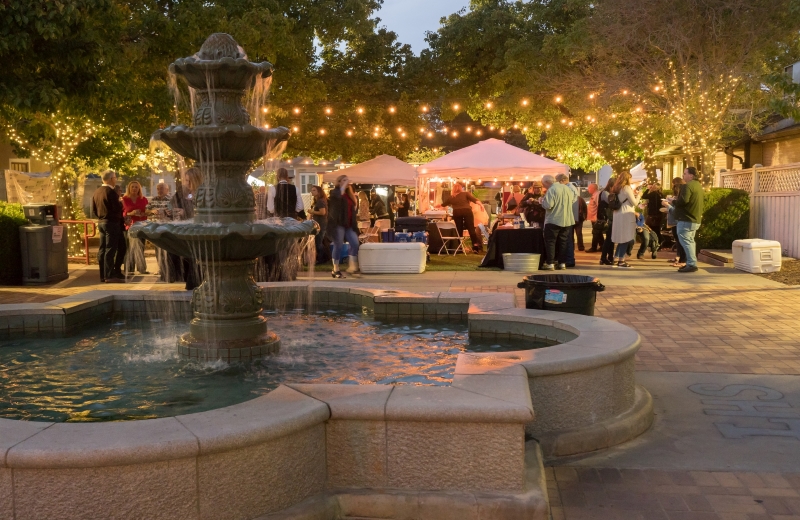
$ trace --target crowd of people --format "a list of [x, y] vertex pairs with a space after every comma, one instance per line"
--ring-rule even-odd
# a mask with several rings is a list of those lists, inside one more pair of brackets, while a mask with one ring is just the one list
[[[254, 192], [256, 220], [261, 220], [269, 217], [294, 218], [300, 220], [313, 219], [320, 228], [314, 238], [317, 264], [333, 259], [333, 278], [341, 278], [340, 261], [345, 242], [349, 246], [347, 272], [357, 274], [359, 235], [379, 219], [409, 216], [413, 201], [405, 192], [387, 206], [377, 193], [356, 192], [346, 175], [340, 176], [328, 195], [321, 186], [311, 186], [311, 204], [307, 212], [301, 194], [295, 185], [290, 182], [288, 169], [280, 168], [277, 172], [277, 185], [260, 187]], [[127, 232], [134, 223], [145, 220], [158, 221], [186, 220], [194, 217], [196, 191], [203, 184], [203, 176], [199, 168], [190, 168], [182, 174], [181, 182], [174, 195], [170, 195], [170, 186], [162, 182], [156, 186], [157, 195], [148, 200], [137, 181], [129, 181], [123, 194], [115, 172], [110, 170], [102, 174], [102, 184], [93, 194], [92, 217], [98, 220], [100, 243], [98, 254], [101, 281], [107, 283], [124, 283], [126, 274], [148, 274], [144, 252], [146, 240], [134, 237]], [[192, 259], [182, 258], [155, 247], [159, 280], [169, 283], [183, 280], [188, 290], [200, 284], [200, 275]], [[255, 276], [260, 281], [290, 279], [293, 275], [284, 257], [288, 255], [301, 256], [293, 251], [283, 251], [259, 260]], [[327, 244], [333, 244], [332, 254]]]
[[609, 180], [604, 189], [593, 183], [588, 186], [589, 202], [583, 207], [580, 195], [565, 174], [543, 176], [541, 188], [534, 186], [520, 202], [527, 220], [538, 223], [543, 229], [545, 245], [545, 259], [542, 270], [564, 269], [574, 266], [575, 242], [580, 252], [584, 250], [582, 231], [585, 219], [591, 223], [592, 233], [591, 247], [586, 252], [600, 254], [599, 264], [628, 269], [633, 266], [625, 260], [632, 255], [636, 238], [641, 243], [636, 258], [642, 260], [647, 252], [655, 260], [663, 238], [671, 237], [676, 245], [677, 256], [670, 263], [682, 273], [698, 271], [695, 236], [701, 222], [704, 204], [702, 187], [696, 178], [698, 173], [694, 167], [687, 167], [682, 176], [672, 180], [672, 196], [665, 197], [658, 182], [649, 182], [645, 189], [631, 187], [631, 173], [624, 172]]
[[[599, 264], [626, 269], [633, 267], [625, 258], [631, 257], [636, 239], [640, 242], [636, 259], [643, 259], [648, 253], [654, 260], [665, 239], [674, 242], [677, 255], [670, 262], [682, 273], [698, 271], [695, 236], [701, 222], [703, 210], [703, 190], [693, 166], [672, 181], [672, 195], [666, 197], [657, 181], [633, 188], [630, 173], [623, 172], [609, 180], [604, 188], [593, 183], [588, 186], [589, 200], [585, 202], [566, 174], [546, 175], [523, 192], [517, 185], [503, 202], [503, 211], [522, 216], [531, 225], [542, 229], [545, 244], [543, 270], [560, 270], [575, 266], [575, 249], [600, 254]], [[289, 172], [282, 168], [277, 171], [277, 185], [259, 188], [255, 194], [256, 218], [276, 217], [314, 220], [321, 230], [315, 237], [316, 263], [333, 262], [333, 278], [342, 278], [341, 259], [347, 255], [347, 273], [359, 273], [358, 259], [359, 237], [367, 226], [375, 226], [376, 220], [409, 216], [413, 200], [405, 193], [387, 205], [376, 192], [356, 191], [346, 175], [339, 176], [328, 194], [321, 186], [311, 186], [312, 201], [307, 213], [300, 191], [289, 181]], [[145, 240], [127, 233], [134, 223], [146, 220], [162, 221], [190, 219], [194, 217], [196, 191], [204, 181], [199, 168], [190, 168], [183, 173], [180, 185], [172, 196], [168, 184], [158, 183], [155, 197], [147, 200], [138, 181], [130, 181], [123, 192], [112, 170], [102, 173], [103, 183], [92, 196], [92, 217], [98, 220], [100, 243], [98, 258], [101, 282], [124, 283], [126, 273], [148, 274], [144, 253]], [[459, 235], [469, 233], [474, 253], [482, 253], [483, 243], [479, 227], [489, 225], [489, 216], [482, 203], [458, 181], [442, 199], [441, 207], [450, 207]], [[183, 281], [190, 290], [199, 284], [200, 278], [194, 260], [179, 257], [155, 247], [160, 281], [169, 282]], [[262, 280], [291, 279], [292, 273], [282, 273], [286, 263], [282, 255], [297, 255], [293, 252], [281, 252], [261, 260], [264, 273], [256, 276]], [[585, 250], [583, 228], [587, 219], [591, 225], [591, 247]], [[343, 256], [345, 242], [349, 250]]]

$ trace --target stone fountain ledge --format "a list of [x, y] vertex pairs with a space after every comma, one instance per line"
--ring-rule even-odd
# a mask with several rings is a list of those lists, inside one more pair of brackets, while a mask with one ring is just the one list
[[[371, 309], [377, 317], [468, 321], [471, 335], [548, 338], [562, 344], [531, 351], [459, 355], [452, 387], [369, 385], [283, 385], [264, 396], [226, 408], [170, 418], [110, 423], [47, 423], [0, 420], [0, 519], [81, 518], [198, 518], [243, 519], [256, 517], [333, 519], [342, 516], [480, 519], [547, 518], [547, 501], [538, 445], [530, 443], [526, 453], [525, 436], [538, 440], [547, 458], [601, 449], [631, 439], [646, 430], [652, 422], [652, 401], [646, 390], [634, 383], [634, 355], [640, 344], [638, 333], [613, 321], [576, 315], [515, 308], [511, 294], [430, 293], [416, 294], [363, 285], [332, 282], [262, 284], [267, 309], [322, 308]], [[150, 318], [190, 319], [189, 292], [94, 291], [41, 304], [0, 305], [0, 334], [64, 332], [114, 314]]]

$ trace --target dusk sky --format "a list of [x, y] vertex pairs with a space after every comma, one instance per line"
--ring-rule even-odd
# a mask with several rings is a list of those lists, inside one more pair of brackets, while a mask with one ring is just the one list
[[440, 18], [455, 12], [469, 4], [469, 0], [384, 0], [382, 8], [375, 15], [381, 19], [381, 25], [397, 33], [400, 41], [411, 45], [416, 55], [427, 46], [424, 40], [426, 31], [433, 31], [438, 28]]

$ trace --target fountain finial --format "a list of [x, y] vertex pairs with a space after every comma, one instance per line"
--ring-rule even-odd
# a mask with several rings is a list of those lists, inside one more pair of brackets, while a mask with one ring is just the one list
[[238, 44], [233, 37], [225, 33], [214, 33], [208, 37], [202, 45], [200, 50], [197, 55], [200, 60], [218, 60], [224, 58], [230, 58], [234, 59], [247, 58], [243, 50]]

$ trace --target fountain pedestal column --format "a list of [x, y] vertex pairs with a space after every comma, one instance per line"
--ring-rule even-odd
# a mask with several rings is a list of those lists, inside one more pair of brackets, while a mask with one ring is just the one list
[[261, 314], [263, 307], [263, 295], [253, 276], [256, 260], [232, 261], [210, 261], [198, 260], [203, 277], [203, 283], [193, 291], [192, 308], [194, 317], [190, 323], [190, 332], [181, 337], [180, 350], [185, 356], [202, 360], [247, 360], [276, 352], [281, 343], [276, 335], [268, 332], [267, 321]]

